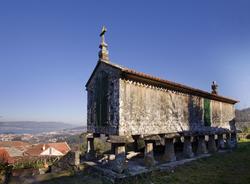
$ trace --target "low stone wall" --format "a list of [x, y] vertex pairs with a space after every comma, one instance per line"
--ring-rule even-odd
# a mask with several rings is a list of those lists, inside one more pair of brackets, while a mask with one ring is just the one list
[[59, 172], [67, 170], [73, 171], [77, 170], [80, 163], [80, 153], [79, 151], [73, 152], [71, 151], [66, 154], [66, 155], [61, 158], [51, 166], [51, 172]]

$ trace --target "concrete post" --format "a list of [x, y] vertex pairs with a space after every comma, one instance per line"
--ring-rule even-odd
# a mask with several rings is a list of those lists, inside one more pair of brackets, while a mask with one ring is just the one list
[[145, 145], [144, 158], [144, 162], [145, 166], [150, 167], [154, 166], [155, 164], [155, 162], [153, 150], [153, 142], [149, 141], [145, 141]]
[[173, 138], [166, 138], [165, 141], [165, 149], [163, 157], [163, 160], [169, 162], [176, 161], [176, 159], [174, 147], [174, 142]]
[[217, 150], [215, 139], [214, 133], [213, 135], [209, 135], [208, 146], [208, 151], [212, 153], [216, 152]]
[[219, 134], [218, 137], [218, 149], [225, 149], [225, 144], [223, 136], [223, 134]]
[[184, 138], [183, 153], [184, 157], [188, 158], [192, 158], [194, 155], [193, 151], [192, 151], [191, 136], [185, 136]]
[[208, 152], [207, 153], [207, 148], [205, 140], [205, 136], [203, 135], [202, 135], [198, 137], [198, 144], [197, 153], [198, 155], [203, 154], [207, 154]]

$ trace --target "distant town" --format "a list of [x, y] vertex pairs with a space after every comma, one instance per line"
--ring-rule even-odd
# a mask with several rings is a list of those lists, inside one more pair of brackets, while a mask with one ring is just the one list
[[70, 129], [66, 129], [57, 131], [46, 132], [36, 133], [35, 134], [29, 133], [20, 134], [10, 133], [4, 133], [0, 134], [0, 141], [21, 141], [28, 142], [34, 144], [50, 142], [53, 143], [60, 141], [64, 141], [68, 140], [71, 136], [74, 136], [79, 135], [85, 132], [86, 132], [86, 127], [82, 126], [83, 127], [78, 127]]

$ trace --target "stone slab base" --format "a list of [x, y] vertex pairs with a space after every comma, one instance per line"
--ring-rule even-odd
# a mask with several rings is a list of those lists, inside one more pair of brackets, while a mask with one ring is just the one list
[[[152, 172], [155, 171], [160, 171], [158, 172], [167, 171], [171, 171], [175, 168], [186, 163], [191, 162], [198, 159], [208, 157], [212, 155], [210, 154], [204, 154], [202, 155], [196, 156], [192, 158], [179, 160], [177, 161], [159, 164], [155, 165], [154, 167], [148, 168], [147, 167], [140, 164], [139, 165], [140, 161], [128, 161], [128, 167], [125, 173], [120, 174], [113, 171], [109, 168], [97, 162], [87, 161], [83, 162], [83, 164], [87, 166], [92, 171], [103, 177], [104, 179], [109, 181], [114, 184], [118, 183], [123, 180], [127, 180], [129, 181], [133, 180], [133, 178], [141, 177], [145, 175], [146, 176]], [[223, 150], [224, 151], [220, 151], [217, 153], [223, 153], [228, 152]]]

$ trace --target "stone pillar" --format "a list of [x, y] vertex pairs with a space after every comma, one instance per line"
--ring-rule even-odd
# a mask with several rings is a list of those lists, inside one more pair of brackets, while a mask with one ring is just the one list
[[74, 154], [75, 158], [74, 160], [74, 164], [77, 166], [80, 165], [80, 151], [76, 151]]
[[206, 144], [205, 137], [204, 135], [200, 135], [198, 138], [198, 142], [197, 153], [198, 155], [203, 154], [207, 154], [208, 152], [207, 153], [207, 148]]
[[94, 137], [92, 135], [88, 135], [87, 138], [87, 151], [86, 156], [85, 154], [87, 160], [91, 160], [95, 158], [94, 142]]
[[144, 162], [145, 166], [150, 167], [154, 166], [155, 164], [155, 162], [153, 150], [153, 142], [151, 141], [146, 141], [145, 139], [145, 145], [144, 158]]
[[236, 132], [232, 132], [234, 133], [231, 133], [231, 138], [232, 148], [237, 148], [237, 136]]
[[111, 144], [114, 146], [115, 150], [115, 154], [116, 156], [119, 155], [124, 155], [125, 157], [125, 143], [121, 144]]
[[225, 149], [225, 144], [223, 136], [223, 134], [218, 134], [218, 149]]
[[217, 150], [215, 139], [215, 135], [213, 134], [211, 135], [209, 135], [208, 146], [208, 151], [212, 153], [216, 152]]
[[165, 149], [163, 157], [163, 160], [169, 162], [176, 161], [176, 159], [174, 147], [174, 142], [173, 138], [166, 138], [165, 141]]
[[115, 158], [114, 160], [110, 160], [110, 165], [112, 170], [118, 173], [122, 173], [126, 168], [126, 156], [125, 147], [125, 143], [112, 143], [112, 146], [115, 150]]
[[183, 153], [184, 157], [188, 158], [192, 158], [194, 155], [194, 154], [192, 150], [191, 136], [185, 136], [184, 138]]
[[226, 135], [226, 148], [228, 149], [232, 149], [231, 136], [230, 132], [229, 134], [228, 132]]

